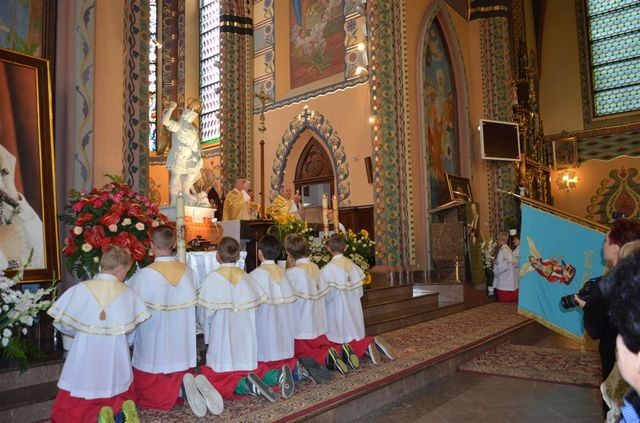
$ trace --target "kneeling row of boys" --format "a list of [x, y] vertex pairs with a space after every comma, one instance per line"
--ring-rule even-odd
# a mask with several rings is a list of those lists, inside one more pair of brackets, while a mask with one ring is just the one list
[[[380, 362], [379, 351], [391, 359], [396, 358], [393, 350], [381, 337], [366, 337], [361, 302], [364, 274], [358, 266], [342, 255], [347, 243], [342, 235], [334, 234], [327, 240], [333, 259], [321, 271], [307, 256], [308, 246], [304, 236], [293, 234], [284, 239], [289, 268], [285, 270], [274, 262], [282, 250], [278, 239], [268, 234], [259, 241], [258, 254], [261, 265], [249, 274], [235, 266], [241, 249], [237, 240], [225, 236], [219, 243], [217, 257], [220, 267], [207, 275], [203, 281], [196, 281], [190, 269], [176, 260], [172, 253], [176, 240], [172, 226], [163, 225], [153, 229], [151, 245], [154, 263], [138, 271], [123, 285], [133, 261], [127, 248], [112, 245], [106, 248], [101, 258], [101, 272], [92, 280], [78, 284], [66, 291], [49, 310], [56, 329], [75, 338], [58, 381], [59, 390], [52, 409], [52, 422], [120, 421], [139, 422], [135, 406], [167, 411], [185, 400], [196, 416], [203, 417], [209, 411], [215, 415], [222, 413], [225, 399], [248, 394], [260, 395], [273, 403], [279, 397], [272, 388], [278, 386], [283, 399], [294, 395], [295, 381], [307, 378], [318, 384], [330, 378], [329, 368], [343, 374], [360, 366], [360, 360], [366, 353], [375, 365]], [[203, 328], [205, 342], [208, 346], [205, 365], [197, 367], [196, 322]], [[133, 343], [133, 357], [128, 348]]]

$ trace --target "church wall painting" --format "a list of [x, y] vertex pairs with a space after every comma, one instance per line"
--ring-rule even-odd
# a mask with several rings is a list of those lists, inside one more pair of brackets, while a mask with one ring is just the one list
[[444, 35], [437, 20], [434, 20], [424, 44], [423, 85], [423, 97], [425, 114], [424, 118], [428, 162], [428, 183], [430, 195], [430, 207], [434, 208], [450, 201], [449, 190], [445, 174], [460, 175], [459, 145], [458, 138], [456, 94], [451, 63], [444, 41]]
[[290, 47], [290, 88], [294, 89], [329, 77], [344, 72], [345, 62], [344, 0], [291, 0], [289, 12]]

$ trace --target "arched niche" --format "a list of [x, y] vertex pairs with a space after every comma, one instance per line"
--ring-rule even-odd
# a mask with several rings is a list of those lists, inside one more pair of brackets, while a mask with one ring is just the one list
[[309, 141], [313, 137], [317, 142], [316, 146], [321, 147], [329, 158], [333, 174], [333, 187], [335, 187], [340, 207], [350, 206], [350, 192], [349, 169], [344, 148], [337, 132], [321, 113], [305, 107], [301, 113], [294, 117], [284, 134], [276, 151], [271, 176], [271, 192], [269, 197], [271, 201], [278, 195], [278, 191], [285, 181], [285, 173], [289, 159], [302, 157], [302, 153], [291, 156], [295, 145], [301, 140]]
[[322, 194], [333, 195], [335, 188], [334, 182], [335, 178], [330, 156], [326, 152], [322, 145], [315, 137], [311, 137], [303, 149], [297, 162], [294, 180], [295, 189], [301, 193], [303, 203], [307, 206], [314, 207], [321, 206]]

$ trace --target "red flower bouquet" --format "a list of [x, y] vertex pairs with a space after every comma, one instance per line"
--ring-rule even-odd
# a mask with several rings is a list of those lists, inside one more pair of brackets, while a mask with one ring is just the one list
[[99, 263], [102, 252], [107, 246], [114, 244], [128, 248], [137, 266], [133, 266], [130, 273], [151, 263], [153, 259], [150, 255], [150, 229], [169, 222], [167, 217], [161, 214], [157, 206], [150, 201], [148, 197], [138, 194], [120, 180], [112, 177], [112, 181], [99, 189], [94, 189], [88, 193], [71, 190], [70, 195], [71, 201], [65, 208], [65, 213], [58, 217], [71, 228], [65, 240], [64, 252], [67, 270], [80, 278], [92, 277], [98, 273]]

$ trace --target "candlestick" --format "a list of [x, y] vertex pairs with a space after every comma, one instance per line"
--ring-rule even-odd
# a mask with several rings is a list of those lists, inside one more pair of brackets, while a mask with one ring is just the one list
[[456, 255], [455, 268], [455, 275], [456, 279], [455, 280], [456, 282], [460, 282], [459, 271], [459, 263], [458, 258]]
[[185, 230], [185, 226], [184, 222], [185, 214], [185, 200], [183, 194], [179, 193], [176, 200], [176, 230], [177, 252], [177, 260], [183, 263], [186, 263], [186, 253]]

